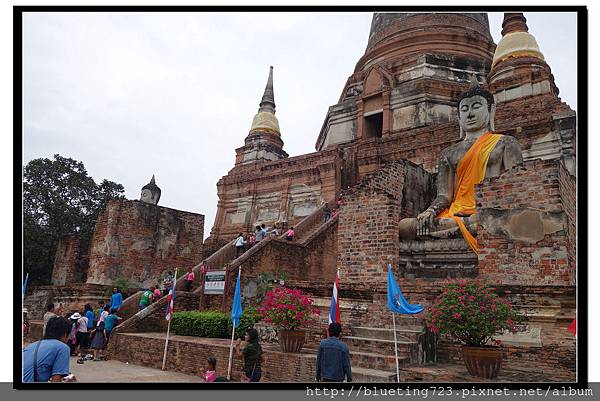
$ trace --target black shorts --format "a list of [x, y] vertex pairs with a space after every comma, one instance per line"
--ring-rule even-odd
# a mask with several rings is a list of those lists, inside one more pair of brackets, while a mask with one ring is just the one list
[[78, 345], [85, 345], [87, 336], [87, 332], [79, 332], [79, 330], [76, 334], [76, 341]]

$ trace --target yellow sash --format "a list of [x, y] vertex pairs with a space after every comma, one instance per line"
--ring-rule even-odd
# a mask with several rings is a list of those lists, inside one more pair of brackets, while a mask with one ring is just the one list
[[458, 225], [466, 241], [474, 252], [478, 254], [478, 246], [477, 241], [467, 229], [461, 217], [454, 215], [458, 213], [465, 215], [471, 215], [476, 213], [476, 201], [475, 197], [474, 186], [482, 181], [485, 177], [488, 160], [491, 153], [502, 135], [487, 132], [475, 141], [475, 142], [465, 154], [458, 164], [456, 189], [450, 207], [439, 213], [437, 217], [446, 217], [453, 218]]

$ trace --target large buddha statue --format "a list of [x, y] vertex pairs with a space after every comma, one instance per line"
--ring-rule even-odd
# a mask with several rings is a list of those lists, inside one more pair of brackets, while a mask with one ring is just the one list
[[161, 190], [156, 184], [154, 175], [153, 175], [150, 182], [143, 187], [142, 186], [140, 201], [151, 204], [157, 205], [161, 195]]
[[429, 207], [415, 218], [402, 219], [400, 223], [400, 240], [412, 240], [418, 238], [451, 238], [461, 234], [474, 252], [478, 251], [476, 238], [477, 220], [474, 186], [485, 178], [497, 176], [516, 165], [522, 163], [522, 152], [519, 144], [515, 137], [493, 133], [493, 121], [495, 110], [494, 99], [491, 93], [477, 85], [460, 95], [458, 102], [460, 127], [462, 140], [442, 150], [438, 162], [437, 195]]

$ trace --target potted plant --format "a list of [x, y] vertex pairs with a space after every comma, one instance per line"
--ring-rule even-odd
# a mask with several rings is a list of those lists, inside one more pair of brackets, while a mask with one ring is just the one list
[[520, 318], [519, 314], [513, 310], [509, 302], [499, 297], [487, 284], [474, 280], [464, 281], [447, 285], [428, 310], [426, 319], [428, 327], [432, 332], [446, 335], [463, 343], [462, 352], [464, 362], [470, 374], [477, 377], [494, 378], [499, 374], [502, 358], [502, 349], [490, 344], [501, 345], [492, 337], [506, 330], [516, 331], [515, 325]]
[[298, 352], [301, 350], [305, 340], [305, 331], [300, 329], [313, 321], [319, 314], [319, 310], [312, 306], [314, 302], [310, 294], [305, 294], [300, 290], [296, 290], [288, 288], [282, 285], [277, 287], [272, 291], [267, 292], [263, 301], [258, 310], [265, 321], [276, 326], [278, 330], [278, 337], [279, 343], [283, 352]]

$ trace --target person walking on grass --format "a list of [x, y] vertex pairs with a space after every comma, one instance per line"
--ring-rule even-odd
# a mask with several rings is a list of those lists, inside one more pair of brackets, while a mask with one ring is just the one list
[[336, 322], [329, 323], [328, 332], [329, 338], [321, 340], [317, 356], [316, 377], [316, 381], [329, 382], [343, 382], [345, 377], [347, 382], [352, 382], [352, 375], [349, 352], [347, 345], [338, 339], [342, 329], [340, 324]]
[[71, 324], [67, 318], [55, 316], [47, 321], [44, 338], [29, 345], [23, 349], [22, 356], [23, 365], [22, 372], [22, 382], [49, 382], [76, 381], [74, 375], [67, 379], [65, 378], [69, 376], [70, 368], [70, 347], [66, 344], [71, 328]]

